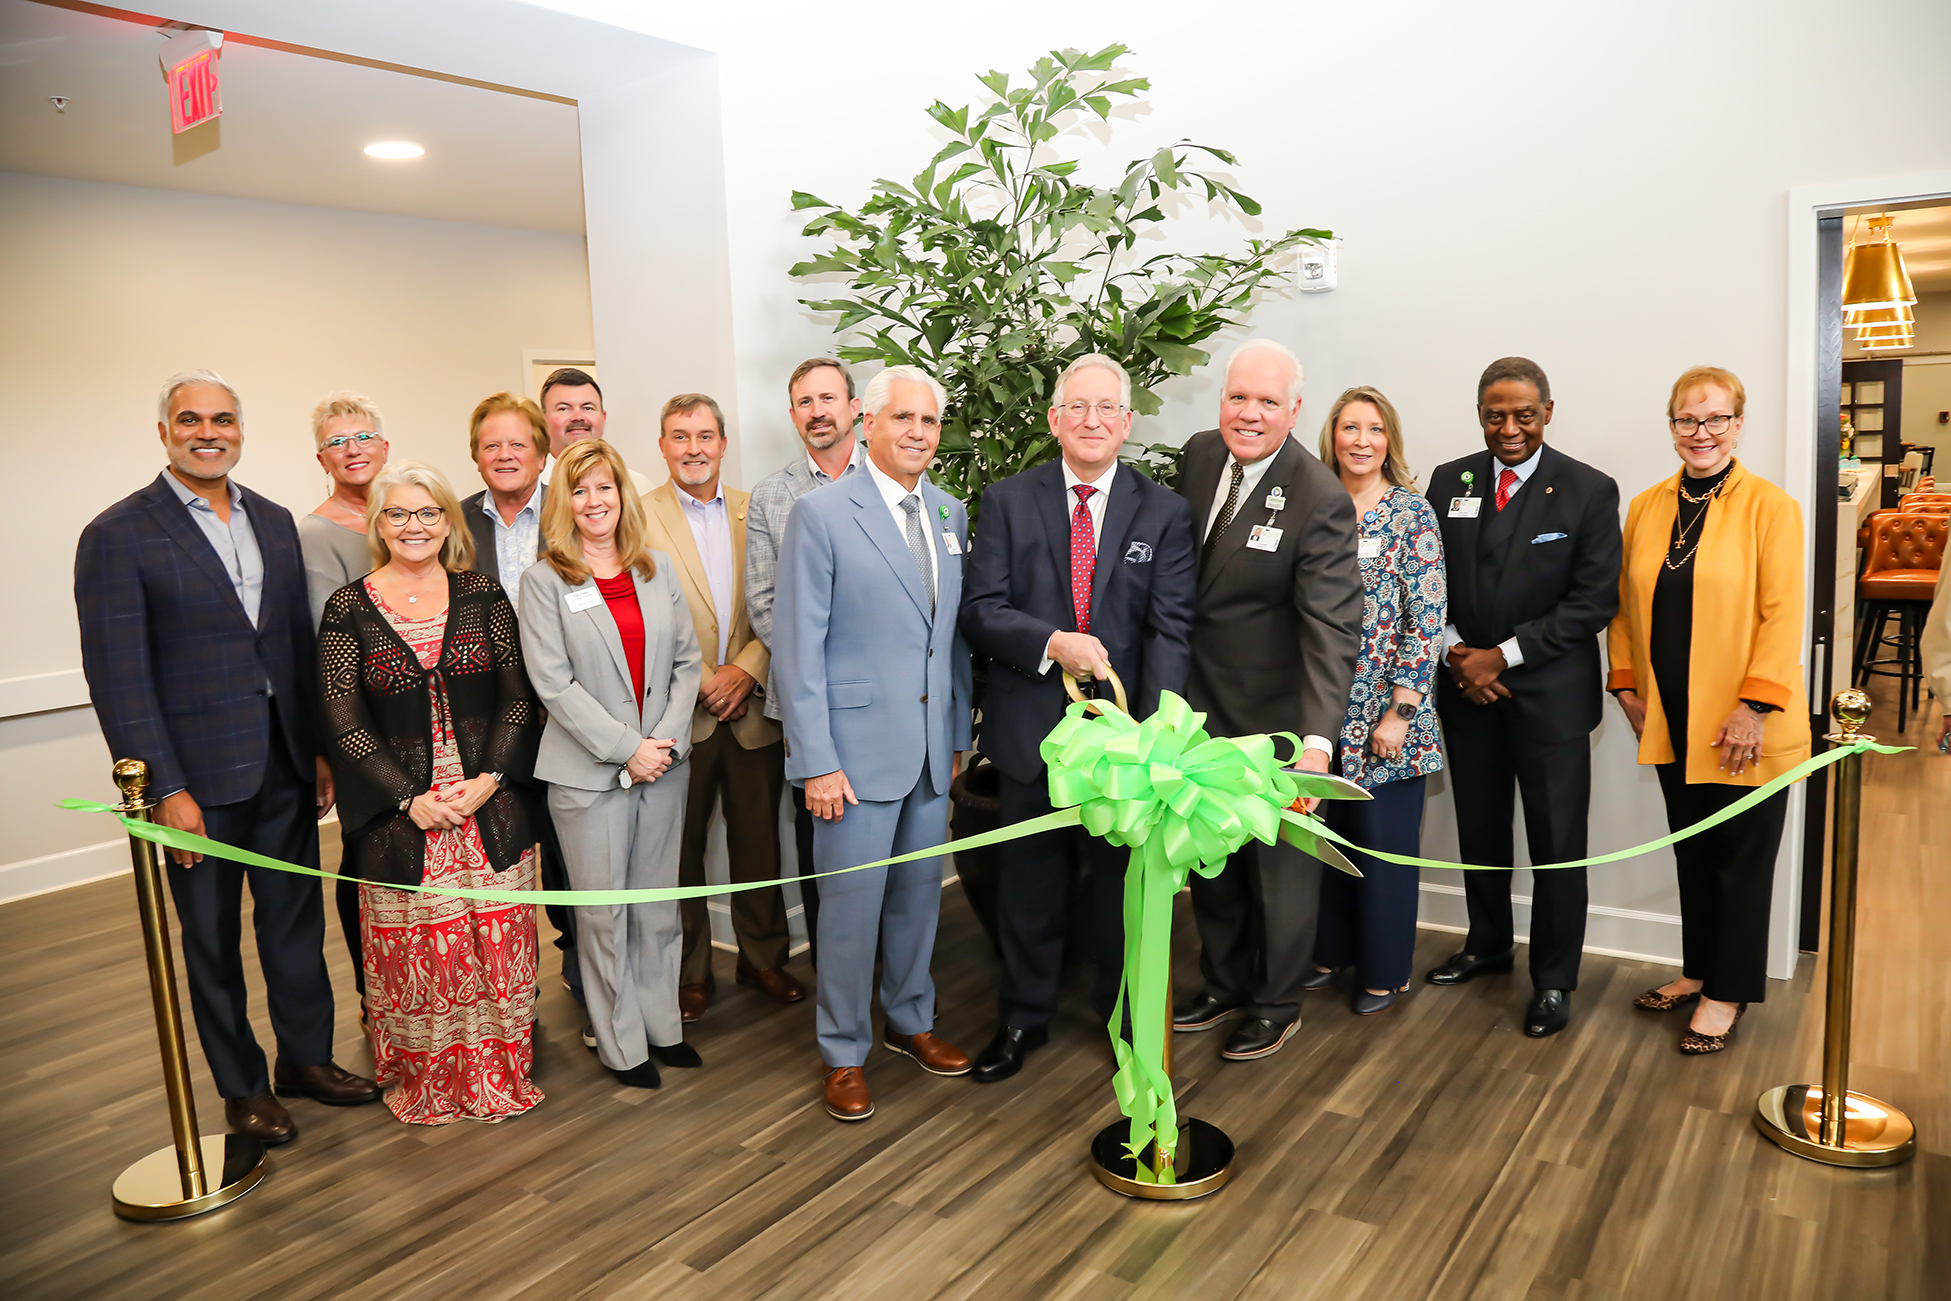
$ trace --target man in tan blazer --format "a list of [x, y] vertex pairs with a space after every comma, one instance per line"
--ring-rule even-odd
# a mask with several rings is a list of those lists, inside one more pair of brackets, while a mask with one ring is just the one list
[[[731, 878], [735, 882], [774, 880], [781, 874], [777, 826], [784, 783], [783, 731], [750, 696], [766, 682], [770, 652], [755, 637], [746, 612], [744, 585], [748, 493], [721, 485], [720, 472], [727, 441], [722, 412], [711, 396], [692, 392], [671, 398], [662, 411], [659, 445], [672, 477], [644, 496], [650, 545], [673, 558], [704, 656], [703, 678], [693, 716], [691, 772], [680, 863], [681, 884], [704, 885], [707, 838], [713, 807], [723, 797]], [[804, 987], [783, 969], [790, 950], [783, 898], [777, 886], [728, 895], [739, 953], [736, 978], [784, 1004], [804, 999]], [[683, 943], [678, 1000], [685, 1023], [700, 1020], [714, 991], [709, 915], [704, 899], [682, 903]]]

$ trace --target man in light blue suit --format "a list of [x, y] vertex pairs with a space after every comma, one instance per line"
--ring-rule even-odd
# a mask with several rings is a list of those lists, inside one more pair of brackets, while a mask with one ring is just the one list
[[[944, 389], [920, 368], [894, 365], [874, 377], [863, 398], [868, 473], [848, 475], [799, 499], [781, 543], [774, 624], [773, 669], [786, 732], [786, 771], [815, 817], [814, 859], [820, 872], [880, 859], [939, 843], [946, 835], [950, 784], [971, 741], [971, 667], [957, 624], [968, 532], [965, 508], [923, 477], [939, 443]], [[817, 1036], [826, 1067], [825, 1105], [841, 1121], [864, 1120], [874, 1111], [862, 1069], [872, 1043], [871, 1007], [877, 932], [880, 942], [886, 1047], [941, 1075], [965, 1075], [972, 1065], [965, 1053], [933, 1035], [934, 989], [929, 970], [941, 891], [941, 859], [930, 859], [823, 879], [818, 923]]]

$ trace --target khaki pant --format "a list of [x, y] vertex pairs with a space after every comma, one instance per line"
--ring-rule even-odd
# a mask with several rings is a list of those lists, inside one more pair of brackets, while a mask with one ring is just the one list
[[[686, 887], [706, 885], [705, 862], [710, 815], [722, 795], [732, 882], [773, 880], [781, 876], [777, 827], [783, 787], [783, 741], [749, 751], [739, 744], [729, 727], [720, 725], [708, 739], [694, 745], [689, 759], [690, 777], [680, 859], [680, 883]], [[719, 896], [728, 900], [740, 955], [756, 970], [770, 970], [784, 965], [790, 952], [783, 894], [777, 886]], [[682, 900], [683, 952], [679, 983], [694, 986], [710, 982], [711, 932], [706, 899]]]

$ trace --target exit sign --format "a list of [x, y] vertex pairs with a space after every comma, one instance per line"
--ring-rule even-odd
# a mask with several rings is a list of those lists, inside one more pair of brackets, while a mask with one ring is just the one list
[[222, 32], [190, 31], [172, 39], [159, 57], [167, 76], [173, 132], [179, 134], [218, 117], [222, 111], [219, 71]]

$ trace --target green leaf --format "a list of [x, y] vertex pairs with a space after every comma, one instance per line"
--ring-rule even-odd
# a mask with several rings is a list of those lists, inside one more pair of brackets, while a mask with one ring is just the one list
[[809, 193], [793, 190], [791, 194], [791, 206], [793, 210], [800, 210], [811, 207], [832, 207], [825, 201]]
[[1178, 161], [1172, 148], [1163, 148], [1156, 152], [1151, 161], [1153, 170], [1161, 182], [1176, 189], [1181, 182], [1177, 167]]
[[1007, 96], [1009, 85], [1009, 77], [1002, 72], [993, 70], [985, 75], [978, 76], [977, 80], [1000, 99]]
[[1210, 353], [1198, 348], [1157, 339], [1142, 340], [1142, 346], [1166, 364], [1177, 374], [1188, 374], [1197, 367], [1211, 360]]

